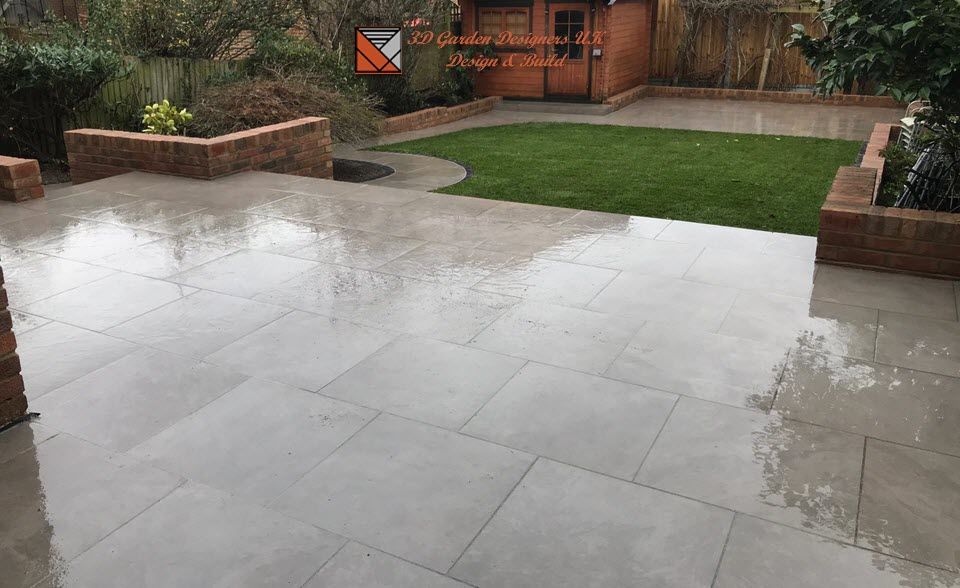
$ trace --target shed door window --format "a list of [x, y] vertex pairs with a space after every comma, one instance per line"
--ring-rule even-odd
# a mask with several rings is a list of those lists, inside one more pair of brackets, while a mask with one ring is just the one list
[[529, 13], [527, 8], [499, 8], [497, 9], [481, 9], [479, 17], [479, 34], [495, 37], [505, 31], [518, 35], [526, 35], [529, 31]]
[[583, 58], [583, 45], [575, 43], [578, 34], [584, 32], [585, 12], [581, 10], [563, 10], [554, 13], [554, 34], [558, 37], [566, 37], [567, 43], [554, 45], [554, 52], [557, 57], [569, 56], [569, 59], [576, 60]]

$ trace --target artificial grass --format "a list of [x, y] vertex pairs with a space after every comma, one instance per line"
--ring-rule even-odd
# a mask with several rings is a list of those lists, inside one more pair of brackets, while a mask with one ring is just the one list
[[857, 141], [567, 123], [527, 123], [473, 129], [380, 147], [376, 150], [430, 155], [460, 162], [473, 170], [470, 178], [437, 192], [582, 209], [683, 220], [815, 236], [818, 225], [818, 212], [839, 166], [854, 164], [861, 145]]

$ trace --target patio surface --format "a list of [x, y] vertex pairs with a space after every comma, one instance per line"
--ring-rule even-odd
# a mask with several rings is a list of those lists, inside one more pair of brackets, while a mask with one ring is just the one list
[[955, 283], [815, 265], [812, 238], [258, 173], [207, 182], [136, 173], [55, 191], [45, 201], [0, 206], [0, 249], [31, 408], [43, 416], [0, 435], [0, 586], [79, 586], [538, 587], [960, 587], [960, 330]]

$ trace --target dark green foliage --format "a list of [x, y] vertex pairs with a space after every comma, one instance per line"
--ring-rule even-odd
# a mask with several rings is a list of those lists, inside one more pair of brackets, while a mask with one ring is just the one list
[[816, 235], [820, 209], [838, 167], [853, 164], [859, 149], [859, 142], [795, 137], [784, 137], [581, 124], [532, 123], [475, 129], [382, 147], [378, 150], [425, 154], [463, 162], [473, 170], [473, 176], [440, 192], [582, 209], [684, 220], [808, 235]]
[[6, 144], [12, 142], [22, 150], [45, 159], [53, 155], [46, 152], [43, 146], [51, 139], [60, 140], [61, 124], [81, 112], [97, 95], [104, 84], [121, 72], [123, 65], [121, 57], [110, 50], [84, 44], [78, 37], [71, 39], [65, 37], [52, 41], [17, 43], [0, 35], [0, 94], [4, 99], [4, 106], [0, 110], [0, 136]]
[[934, 138], [942, 142], [952, 153], [960, 153], [960, 21], [960, 0], [841, 0], [821, 12], [819, 19], [826, 27], [827, 33], [818, 39], [808, 35], [801, 25], [796, 25], [791, 45], [800, 47], [808, 61], [819, 74], [818, 90], [825, 94], [842, 91], [851, 86], [854, 81], [876, 81], [879, 91], [900, 101], [929, 100], [933, 111], [923, 116], [934, 129]]
[[880, 152], [885, 159], [884, 169], [876, 204], [882, 206], [892, 206], [901, 193], [906, 182], [909, 172], [918, 159], [917, 154], [895, 143], [891, 143]]
[[88, 0], [89, 32], [92, 37], [126, 55], [172, 57], [205, 58], [213, 59], [234, 57], [249, 45], [243, 41], [252, 33], [266, 29], [282, 29], [292, 26], [297, 20], [296, 0], [167, 0], [148, 2], [137, 0]]
[[280, 75], [306, 75], [324, 87], [351, 94], [361, 94], [365, 92], [364, 84], [353, 72], [352, 64], [338, 52], [323, 49], [313, 41], [292, 36], [283, 31], [271, 29], [262, 31], [258, 34], [254, 48], [254, 52], [246, 62], [247, 71], [255, 75], [261, 74], [265, 72]]

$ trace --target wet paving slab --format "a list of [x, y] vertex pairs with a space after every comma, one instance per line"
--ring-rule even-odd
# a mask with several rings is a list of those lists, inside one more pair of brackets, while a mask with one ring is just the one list
[[206, 182], [135, 173], [58, 191], [47, 203], [0, 207], [0, 250], [31, 410], [42, 416], [0, 433], [0, 584], [5, 586], [474, 586], [960, 587], [960, 401], [956, 284], [951, 282], [817, 265], [809, 237], [492, 201], [262, 173]]

